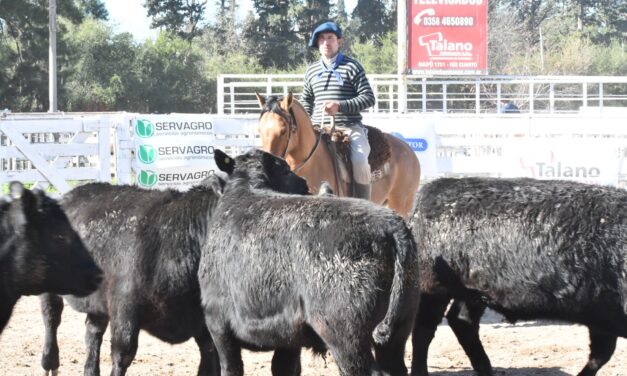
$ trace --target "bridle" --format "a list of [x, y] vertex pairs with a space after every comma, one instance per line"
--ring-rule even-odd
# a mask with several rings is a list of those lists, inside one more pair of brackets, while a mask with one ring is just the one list
[[[296, 131], [298, 126], [296, 120], [296, 118], [292, 109], [293, 108], [289, 108], [288, 114], [281, 112], [278, 114], [289, 123], [288, 132], [288, 138], [286, 146], [281, 156], [281, 158], [285, 159], [291, 141], [292, 135]], [[321, 130], [315, 144], [305, 159], [295, 167], [291, 170], [295, 173], [299, 171], [311, 158], [317, 149], [320, 143], [322, 136], [322, 130]]]

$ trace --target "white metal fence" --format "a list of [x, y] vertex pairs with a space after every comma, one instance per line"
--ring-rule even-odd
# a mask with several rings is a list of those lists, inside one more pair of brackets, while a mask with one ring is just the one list
[[[388, 75], [367, 75], [378, 100], [371, 113], [439, 112], [444, 113], [495, 113], [500, 99], [507, 99], [515, 103], [523, 113], [577, 113], [581, 107], [596, 107], [602, 112], [608, 107], [627, 107], [627, 77], [587, 76], [537, 76], [531, 77], [497, 76], [446, 78]], [[289, 91], [298, 94], [302, 92], [303, 75], [272, 75], [231, 74], [218, 76], [217, 95], [218, 114], [232, 114], [259, 113], [255, 92], [266, 95], [286, 95]]]
[[70, 190], [72, 182], [89, 181], [111, 181], [111, 159], [113, 140], [111, 132], [114, 127], [114, 117], [99, 115], [31, 114], [17, 114], [15, 115], [5, 115], [0, 121], [0, 183], [16, 180], [33, 183], [35, 187], [45, 189], [52, 184], [60, 193]]

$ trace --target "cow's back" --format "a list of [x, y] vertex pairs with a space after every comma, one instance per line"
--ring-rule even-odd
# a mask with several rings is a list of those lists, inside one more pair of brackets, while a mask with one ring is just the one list
[[[593, 186], [563, 181], [542, 181], [531, 179], [502, 179], [465, 178], [461, 179], [439, 179], [424, 186], [418, 193], [410, 224], [416, 238], [423, 275], [423, 290], [433, 288], [443, 279], [452, 287], [459, 282], [468, 289], [479, 291], [488, 304], [512, 319], [545, 317], [578, 322], [587, 321], [595, 314], [600, 301], [614, 302], [615, 306], [606, 308], [611, 311], [608, 317], [624, 314], [626, 308], [619, 305], [627, 295], [625, 280], [627, 247], [627, 238], [623, 230], [627, 224], [627, 193], [614, 188]], [[437, 278], [429, 272], [435, 270], [441, 273]]]

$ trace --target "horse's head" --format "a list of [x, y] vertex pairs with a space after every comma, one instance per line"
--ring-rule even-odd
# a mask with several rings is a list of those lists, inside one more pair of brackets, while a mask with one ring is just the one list
[[290, 140], [296, 129], [296, 124], [291, 109], [293, 97], [291, 93], [284, 97], [269, 96], [267, 99], [256, 93], [261, 109], [258, 131], [261, 137], [262, 145], [262, 149], [273, 154], [284, 158], [287, 152]]

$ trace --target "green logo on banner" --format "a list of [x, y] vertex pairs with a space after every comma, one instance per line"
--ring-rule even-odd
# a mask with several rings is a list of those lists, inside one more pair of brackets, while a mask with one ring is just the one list
[[157, 158], [157, 152], [153, 146], [149, 145], [139, 145], [139, 147], [137, 151], [137, 154], [139, 161], [145, 164], [150, 164], [155, 162]]
[[137, 136], [144, 138], [150, 137], [154, 135], [155, 128], [153, 124], [148, 120], [137, 120], [136, 123], [136, 128], [135, 128]]
[[151, 187], [153, 186], [158, 182], [157, 175], [154, 171], [146, 170], [141, 170], [137, 178], [139, 184], [144, 187]]

